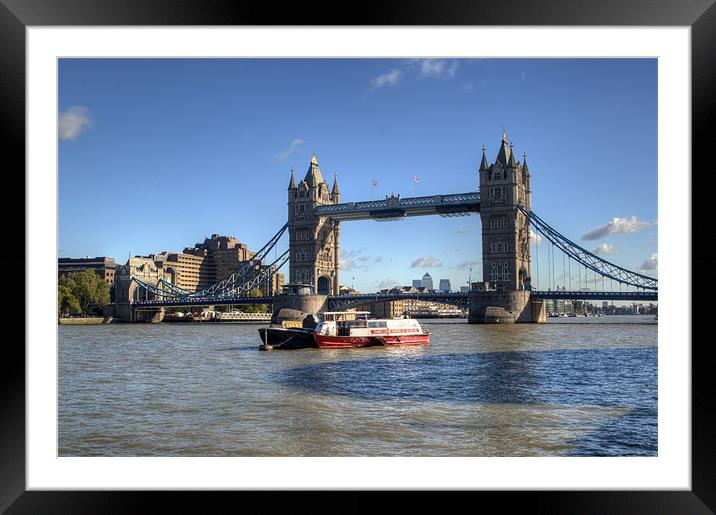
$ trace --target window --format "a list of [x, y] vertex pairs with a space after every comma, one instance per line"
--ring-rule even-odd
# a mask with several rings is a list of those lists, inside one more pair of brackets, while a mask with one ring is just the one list
[[490, 219], [490, 228], [493, 229], [504, 229], [508, 228], [508, 222], [506, 217], [496, 217]]
[[507, 261], [502, 262], [495, 262], [491, 263], [490, 274], [490, 282], [494, 282], [503, 281], [509, 280], [509, 265]]
[[505, 242], [494, 242], [490, 244], [490, 253], [503, 253], [508, 252], [509, 248], [508, 244]]

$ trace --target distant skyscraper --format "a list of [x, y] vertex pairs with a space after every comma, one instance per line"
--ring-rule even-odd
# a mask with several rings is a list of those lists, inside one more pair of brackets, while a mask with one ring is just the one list
[[450, 292], [451, 288], [450, 280], [448, 279], [440, 279], [439, 286], [439, 290], [442, 292]]
[[432, 278], [429, 273], [425, 273], [423, 277], [422, 278], [422, 287], [431, 290], [433, 289], [433, 282]]
[[469, 291], [469, 287], [467, 286], [461, 286], [460, 289], [460, 293], [468, 293]]
[[422, 286], [422, 280], [420, 279], [416, 279], [412, 280], [412, 287], [417, 288], [423, 287]]

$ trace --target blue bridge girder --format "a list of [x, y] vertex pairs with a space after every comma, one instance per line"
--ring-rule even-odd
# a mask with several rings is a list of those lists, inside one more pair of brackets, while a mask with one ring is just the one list
[[531, 297], [535, 300], [593, 300], [597, 301], [601, 300], [626, 301], [658, 301], [658, 291], [627, 291], [623, 292], [591, 291], [561, 291], [533, 291]]
[[255, 297], [245, 296], [240, 297], [226, 297], [216, 298], [206, 297], [194, 298], [172, 299], [163, 299], [136, 301], [131, 305], [135, 308], [150, 307], [183, 307], [198, 306], [231, 305], [271, 304], [273, 304], [274, 296], [259, 296]]
[[410, 293], [374, 293], [372, 294], [361, 294], [333, 295], [328, 297], [328, 305], [333, 308], [348, 309], [377, 302], [386, 302], [396, 300], [421, 300], [463, 307], [467, 307], [469, 302], [468, 294], [464, 293], [424, 293], [420, 294]]
[[317, 216], [326, 217], [339, 221], [346, 220], [394, 220], [411, 216], [441, 215], [446, 217], [468, 215], [480, 211], [480, 192], [467, 192], [465, 193], [402, 198], [398, 197], [388, 197], [382, 200], [343, 203], [339, 204], [317, 206], [314, 211]]
[[[336, 308], [345, 309], [377, 302], [386, 302], [396, 300], [421, 300], [452, 305], [460, 307], [467, 307], [469, 303], [469, 293], [432, 293], [428, 294], [402, 293], [375, 293], [369, 294], [327, 295], [328, 306]], [[621, 292], [599, 291], [556, 291], [532, 291], [531, 296], [533, 300], [580, 300], [647, 301], [658, 301], [658, 293], [654, 291], [631, 291]], [[226, 305], [273, 304], [275, 296], [260, 296], [254, 297], [242, 296], [240, 297], [204, 298], [166, 299], [139, 301], [133, 302], [133, 307], [137, 308], [154, 307], [186, 307], [193, 306]]]

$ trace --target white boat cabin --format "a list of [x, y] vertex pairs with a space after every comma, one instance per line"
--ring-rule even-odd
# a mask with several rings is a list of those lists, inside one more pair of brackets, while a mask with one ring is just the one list
[[345, 311], [343, 312], [323, 312], [321, 321], [316, 328], [316, 332], [323, 335], [330, 336], [364, 337], [390, 335], [420, 335], [425, 333], [417, 320], [403, 317], [387, 319], [369, 319], [370, 312], [364, 311]]

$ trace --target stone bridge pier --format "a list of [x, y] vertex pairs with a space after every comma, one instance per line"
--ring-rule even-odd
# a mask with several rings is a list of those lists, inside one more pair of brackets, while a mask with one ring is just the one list
[[324, 294], [315, 294], [311, 293], [311, 286], [306, 284], [290, 284], [284, 286], [285, 290], [283, 294], [275, 296], [273, 302], [273, 312], [271, 320], [272, 323], [280, 323], [283, 321], [301, 321], [308, 315], [314, 315], [326, 309], [328, 296]]
[[137, 284], [131, 280], [131, 276], [127, 274], [117, 275], [114, 290], [114, 302], [106, 307], [105, 312], [105, 316], [110, 316], [117, 321], [130, 323], [143, 322], [157, 323], [163, 321], [165, 314], [165, 310], [163, 307], [138, 309], [133, 306]]
[[469, 295], [468, 323], [496, 323], [500, 324], [523, 323], [544, 323], [546, 319], [546, 307], [543, 300], [533, 300], [529, 291], [492, 291], [470, 290]]

